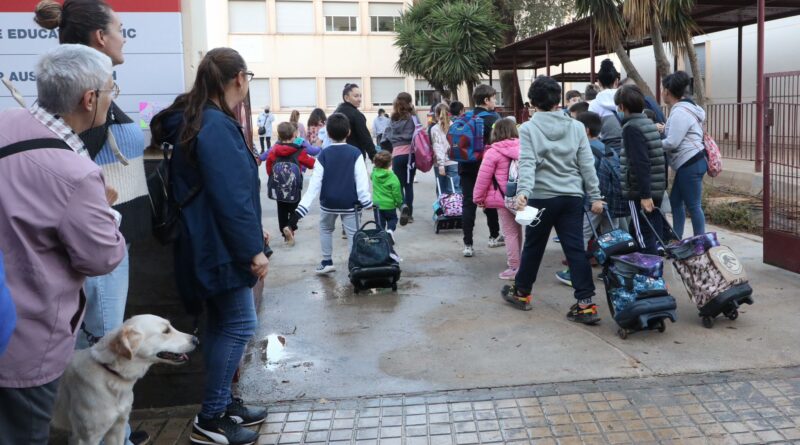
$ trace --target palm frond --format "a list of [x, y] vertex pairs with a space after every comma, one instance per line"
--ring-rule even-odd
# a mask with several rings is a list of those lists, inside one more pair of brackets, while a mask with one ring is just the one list
[[625, 34], [625, 22], [623, 17], [619, 10], [621, 4], [620, 0], [575, 0], [575, 6], [576, 12], [579, 17], [591, 17], [593, 18], [599, 42], [610, 49], [618, 42], [621, 41]]

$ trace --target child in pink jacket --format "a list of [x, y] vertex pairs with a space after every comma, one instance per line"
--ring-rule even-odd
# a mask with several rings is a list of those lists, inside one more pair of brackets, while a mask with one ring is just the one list
[[499, 278], [505, 280], [514, 280], [520, 263], [520, 257], [522, 246], [522, 227], [516, 223], [514, 214], [505, 207], [505, 196], [511, 162], [519, 160], [520, 148], [519, 137], [515, 122], [511, 119], [505, 118], [497, 121], [494, 125], [492, 132], [492, 138], [494, 142], [485, 153], [478, 175], [473, 194], [473, 202], [481, 207], [497, 209], [501, 227], [505, 240], [508, 268], [499, 274]]

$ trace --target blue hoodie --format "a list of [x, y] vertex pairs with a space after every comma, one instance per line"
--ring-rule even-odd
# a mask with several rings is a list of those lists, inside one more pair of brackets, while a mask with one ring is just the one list
[[256, 161], [246, 142], [239, 123], [209, 102], [204, 111], [201, 128], [196, 140], [195, 161], [189, 162], [182, 146], [177, 143], [183, 122], [183, 115], [177, 112], [164, 118], [163, 125], [169, 142], [174, 145], [171, 166], [171, 190], [178, 202], [185, 199], [192, 188], [199, 184], [203, 186], [195, 198], [182, 209], [179, 227], [179, 235], [175, 245], [175, 273], [179, 292], [190, 310], [197, 309], [200, 300], [226, 293], [238, 288], [255, 286], [257, 279], [250, 271], [251, 260], [265, 249], [261, 220], [262, 216], [259, 192], [260, 185]]
[[0, 252], [0, 357], [5, 351], [16, 324], [16, 310], [15, 306], [5, 282], [4, 266], [2, 252]]

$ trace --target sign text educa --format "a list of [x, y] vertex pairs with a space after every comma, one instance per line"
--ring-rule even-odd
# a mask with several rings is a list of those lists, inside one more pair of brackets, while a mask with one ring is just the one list
[[[56, 30], [49, 30], [42, 28], [9, 28], [4, 30], [0, 28], [0, 39], [17, 40], [37, 40], [58, 39], [58, 34]], [[135, 39], [138, 35], [136, 28], [127, 28], [122, 30], [123, 37], [127, 39]]]

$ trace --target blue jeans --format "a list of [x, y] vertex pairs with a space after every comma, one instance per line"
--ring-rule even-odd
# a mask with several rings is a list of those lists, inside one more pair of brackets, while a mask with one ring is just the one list
[[395, 231], [397, 226], [398, 218], [397, 214], [396, 209], [386, 210], [380, 210], [376, 207], [374, 210], [375, 221], [381, 229]]
[[212, 418], [225, 412], [227, 407], [232, 401], [231, 387], [234, 374], [239, 366], [247, 344], [255, 333], [257, 322], [253, 291], [246, 286], [212, 298], [207, 301], [208, 319], [207, 332], [203, 341], [206, 377], [206, 382], [200, 415], [205, 418]]
[[460, 181], [460, 177], [458, 174], [458, 165], [456, 164], [445, 167], [446, 176], [439, 175], [438, 167], [434, 167], [433, 169], [438, 182], [439, 189], [439, 193], [443, 194], [462, 193]]
[[[120, 264], [110, 273], [102, 276], [94, 277], [87, 277], [84, 284], [84, 292], [87, 298], [84, 320], [87, 331], [96, 336], [102, 337], [122, 325], [123, 321], [129, 285], [129, 262], [128, 249], [126, 248], [125, 256]], [[83, 331], [79, 331], [76, 343], [76, 349], [85, 349], [91, 346]], [[130, 425], [126, 425], [126, 439], [130, 434]], [[130, 445], [132, 443], [126, 440], [126, 444]]]
[[586, 254], [583, 242], [583, 197], [560, 196], [555, 198], [545, 199], [534, 199], [529, 201], [529, 205], [542, 210], [540, 222], [534, 226], [527, 226], [520, 264], [515, 280], [516, 288], [523, 292], [531, 292], [537, 277], [551, 231], [554, 227], [560, 240], [560, 244], [568, 262], [576, 300], [589, 299], [595, 295], [595, 287], [590, 264]]
[[698, 235], [705, 233], [705, 216], [701, 205], [702, 189], [702, 180], [708, 169], [708, 165], [704, 156], [689, 165], [684, 165], [677, 169], [670, 195], [670, 203], [672, 208], [674, 229], [677, 235], [682, 238], [684, 230], [687, 208], [691, 218], [693, 234]]
[[392, 158], [392, 169], [393, 171], [400, 181], [403, 193], [403, 203], [408, 206], [411, 214], [413, 215], [413, 205], [414, 195], [413, 186], [416, 169], [414, 165], [414, 158], [412, 154], [406, 155], [399, 155]]

